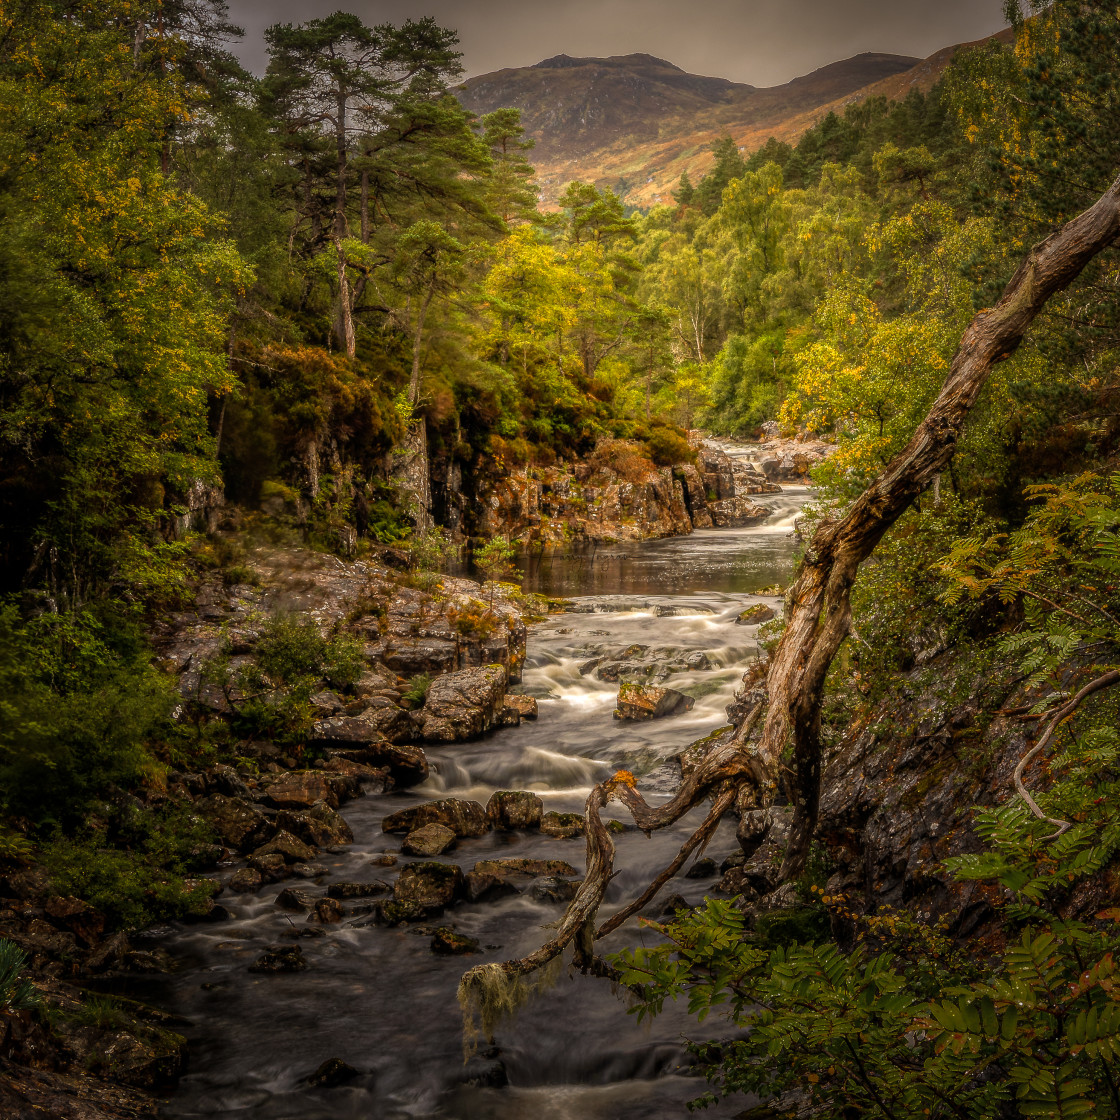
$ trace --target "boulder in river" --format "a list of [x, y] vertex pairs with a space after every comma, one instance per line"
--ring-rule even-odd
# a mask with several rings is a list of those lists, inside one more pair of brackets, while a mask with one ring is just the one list
[[408, 834], [402, 844], [402, 851], [408, 855], [428, 857], [438, 856], [455, 844], [457, 836], [453, 830], [440, 823], [432, 822], [415, 829]]
[[505, 668], [498, 664], [446, 674], [435, 679], [429, 687], [424, 707], [417, 713], [421, 736], [425, 742], [460, 742], [475, 738], [501, 722], [507, 679]]
[[309, 911], [314, 907], [316, 899], [307, 892], [294, 888], [286, 888], [280, 892], [276, 899], [276, 905], [284, 909], [297, 912], [302, 911]]
[[496, 791], [490, 798], [486, 807], [487, 815], [494, 829], [501, 831], [527, 830], [539, 827], [543, 813], [543, 801], [537, 794], [525, 791]]
[[576, 813], [563, 813], [551, 811], [542, 815], [540, 826], [541, 833], [558, 838], [574, 838], [583, 835], [585, 826], [583, 817]]
[[228, 884], [230, 890], [239, 893], [254, 893], [262, 887], [263, 880], [260, 872], [252, 868], [240, 868], [232, 877]]
[[491, 829], [484, 807], [476, 802], [452, 798], [425, 803], [385, 816], [382, 822], [382, 831], [389, 833], [408, 833], [429, 823], [439, 823], [450, 829], [460, 838], [483, 836]]
[[308, 809], [318, 802], [323, 801], [332, 809], [338, 809], [340, 792], [345, 792], [346, 783], [342, 778], [311, 770], [283, 774], [269, 784], [265, 791], [265, 798], [268, 804], [281, 809]]
[[577, 870], [565, 861], [522, 858], [511, 858], [479, 861], [466, 876], [466, 893], [470, 902], [493, 901], [505, 896], [518, 893], [532, 881], [542, 876], [577, 876]]
[[335, 1057], [324, 1061], [314, 1072], [303, 1079], [304, 1083], [311, 1087], [320, 1088], [333, 1088], [345, 1084], [361, 1075], [359, 1071], [340, 1058]]
[[260, 955], [254, 963], [250, 966], [249, 971], [259, 973], [290, 973], [304, 970], [308, 967], [300, 946], [273, 946]]
[[373, 897], [387, 893], [390, 889], [388, 884], [380, 880], [374, 880], [367, 882], [338, 882], [329, 886], [326, 893], [331, 898], [341, 900], [348, 900]]
[[196, 809], [211, 825], [223, 843], [238, 851], [249, 851], [263, 843], [275, 830], [275, 826], [258, 807], [240, 798], [231, 798], [217, 793], [195, 804]]
[[316, 901], [313, 911], [308, 920], [317, 922], [321, 924], [332, 924], [341, 921], [343, 916], [343, 908], [340, 901], [331, 897], [323, 897]]
[[732, 497], [709, 504], [709, 509], [715, 525], [721, 528], [740, 528], [762, 523], [771, 515], [771, 510], [744, 497]]
[[432, 952], [443, 955], [465, 955], [480, 952], [480, 944], [476, 939], [459, 933], [447, 927], [439, 927], [433, 933], [431, 943]]
[[575, 895], [578, 887], [578, 883], [554, 876], [546, 876], [532, 881], [528, 888], [528, 894], [536, 901], [543, 902], [564, 903], [570, 901]]
[[267, 843], [252, 853], [255, 859], [275, 854], [282, 856], [285, 862], [291, 864], [310, 861], [314, 857], [315, 853], [313, 849], [293, 835], [285, 831], [280, 831]]
[[321, 847], [352, 842], [354, 838], [351, 829], [342, 816], [324, 802], [319, 802], [307, 812], [282, 811], [276, 815], [276, 824], [279, 829], [295, 836], [310, 846]]
[[442, 910], [464, 896], [465, 888], [463, 872], [460, 866], [431, 861], [407, 865], [403, 868], [394, 887], [394, 900], [399, 903], [414, 903], [430, 911]]
[[691, 710], [694, 705], [693, 699], [674, 689], [623, 681], [620, 686], [614, 717], [618, 719], [647, 720], [662, 718], [682, 712]]
[[747, 608], [740, 613], [736, 619], [736, 625], [756, 625], [775, 619], [776, 613], [772, 607], [760, 603]]
[[533, 697], [520, 694], [506, 694], [504, 702], [506, 707], [515, 709], [522, 720], [535, 720], [538, 716], [538, 701]]

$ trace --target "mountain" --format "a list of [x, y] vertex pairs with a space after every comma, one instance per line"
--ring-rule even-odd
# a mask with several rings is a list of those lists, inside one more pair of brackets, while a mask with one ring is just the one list
[[823, 67], [780, 86], [760, 88], [715, 77], [694, 75], [648, 53], [586, 59], [559, 55], [528, 67], [509, 68], [469, 79], [455, 91], [462, 105], [480, 116], [501, 107], [520, 108], [527, 133], [537, 142], [532, 158], [545, 204], [553, 203], [570, 180], [579, 179], [614, 188], [629, 202], [644, 207], [668, 199], [683, 170], [696, 182], [711, 165], [710, 143], [728, 134], [747, 152], [758, 149], [770, 135], [793, 141], [830, 110], [842, 112], [846, 104], [880, 94], [896, 100], [913, 87], [928, 91], [959, 47], [949, 47], [924, 60], [891, 54], [865, 53]]

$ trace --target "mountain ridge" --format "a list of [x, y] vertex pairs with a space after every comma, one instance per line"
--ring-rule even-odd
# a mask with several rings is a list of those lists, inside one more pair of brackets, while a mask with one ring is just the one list
[[[604, 57], [556, 55], [529, 66], [508, 68], [469, 78], [454, 91], [465, 108], [479, 115], [504, 107], [520, 108], [527, 135], [536, 142], [530, 157], [537, 169], [543, 204], [553, 206], [567, 183], [577, 178], [617, 190], [629, 204], [644, 207], [667, 201], [683, 171], [696, 181], [712, 166], [711, 143], [730, 135], [746, 154], [762, 146], [770, 136], [792, 142], [830, 111], [842, 112], [847, 105], [879, 94], [898, 101], [911, 89], [929, 90], [963, 43], [942, 49], [926, 58], [867, 51], [826, 65], [778, 86], [758, 87], [724, 78], [691, 74], [665, 59], [639, 52]], [[991, 38], [1008, 40], [1007, 30]]]

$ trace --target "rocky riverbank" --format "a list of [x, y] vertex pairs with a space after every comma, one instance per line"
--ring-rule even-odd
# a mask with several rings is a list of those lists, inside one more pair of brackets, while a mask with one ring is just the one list
[[480, 479], [474, 521], [478, 534], [486, 538], [505, 535], [530, 543], [552, 544], [657, 539], [713, 527], [744, 527], [762, 522], [770, 511], [756, 500], [759, 496], [780, 491], [781, 487], [756, 467], [705, 441], [696, 446], [696, 462], [659, 467], [641, 453], [637, 441], [605, 440], [586, 461], [541, 467], [496, 464]]
[[[371, 561], [345, 562], [326, 554], [263, 546], [251, 551], [231, 586], [222, 571], [199, 577], [190, 609], [165, 616], [153, 637], [164, 670], [174, 677], [181, 698], [176, 717], [201, 729], [222, 725], [243, 730], [252, 712], [286, 713], [294, 722], [283, 735], [244, 738], [225, 751], [227, 758], [191, 771], [173, 763], [159, 779], [128, 795], [140, 812], [175, 806], [201, 820], [212, 841], [194, 854], [199, 873], [183, 887], [200, 894], [190, 920], [219, 923], [229, 918], [221, 897], [255, 892], [266, 884], [291, 880], [285, 904], [324, 925], [360, 910], [385, 923], [437, 913], [443, 888], [413, 874], [405, 882], [366, 884], [319, 899], [303, 890], [325, 871], [318, 859], [354, 839], [338, 808], [355, 796], [415, 785], [429, 773], [423, 744], [463, 741], [537, 715], [534, 699], [513, 693], [525, 658], [526, 623], [549, 607], [509, 585], [486, 586], [453, 577], [417, 579]], [[130, 977], [166, 971], [173, 966], [154, 935], [110, 930], [105, 917], [79, 898], [62, 895], [42, 867], [15, 868], [0, 876], [0, 936], [22, 947], [43, 1004], [39, 1011], [0, 1016], [0, 1115], [95, 1120], [156, 1115], [156, 1095], [172, 1087], [187, 1065], [186, 1044], [170, 1016], [107, 993], [128, 988]], [[277, 630], [294, 618], [302, 628], [279, 631], [286, 642], [344, 639], [350, 660], [345, 674], [292, 688], [276, 665]], [[466, 810], [473, 829], [523, 827], [534, 808], [513, 793], [493, 805]], [[432, 844], [431, 831], [464, 816], [435, 802], [412, 845]], [[298, 968], [299, 948], [280, 946], [253, 966], [262, 972]], [[500, 868], [470, 887], [476, 893], [525, 870]], [[549, 825], [537, 808], [534, 827]]]

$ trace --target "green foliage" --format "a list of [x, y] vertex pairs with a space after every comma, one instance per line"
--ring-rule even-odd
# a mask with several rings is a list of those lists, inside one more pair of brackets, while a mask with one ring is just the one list
[[216, 887], [212, 880], [192, 880], [190, 875], [213, 865], [213, 835], [209, 827], [186, 807], [173, 804], [162, 810], [126, 804], [110, 808], [101, 826], [87, 829], [67, 838], [61, 835], [43, 847], [42, 859], [57, 893], [79, 897], [105, 915], [113, 926], [134, 929], [203, 912]]
[[135, 629], [104, 621], [89, 611], [73, 614], [45, 614], [26, 622], [12, 604], [0, 605], [0, 803], [4, 811], [25, 815], [38, 822], [55, 821], [68, 826], [80, 820], [91, 801], [114, 788], [138, 783], [153, 764], [146, 743], [165, 731], [174, 700], [166, 678], [155, 669]]
[[33, 984], [20, 976], [27, 963], [27, 954], [12, 941], [0, 938], [0, 1014], [31, 1010], [39, 1005], [40, 998]]

